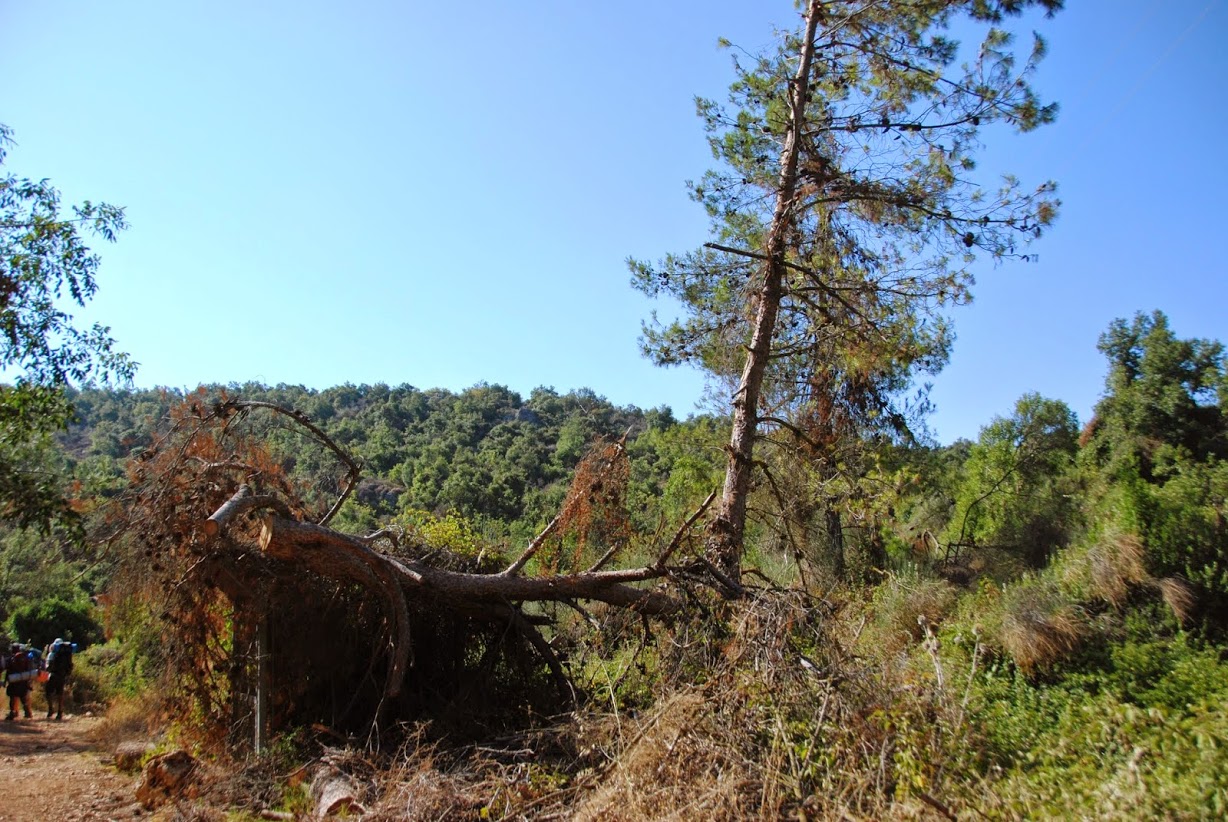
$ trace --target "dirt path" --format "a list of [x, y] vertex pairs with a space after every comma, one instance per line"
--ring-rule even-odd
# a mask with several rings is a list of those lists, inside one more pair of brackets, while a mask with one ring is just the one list
[[67, 716], [62, 722], [46, 721], [37, 713], [33, 720], [0, 721], [0, 820], [11, 822], [34, 820], [41, 822], [79, 822], [83, 820], [113, 820], [138, 818], [146, 815], [134, 801], [135, 777], [124, 775], [108, 765], [109, 757], [93, 749], [89, 739], [90, 730], [100, 721], [95, 717]]

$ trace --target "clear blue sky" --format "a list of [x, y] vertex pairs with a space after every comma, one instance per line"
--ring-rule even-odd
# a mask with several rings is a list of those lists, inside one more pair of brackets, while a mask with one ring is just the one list
[[[461, 389], [483, 380], [527, 393], [536, 386], [589, 387], [619, 404], [670, 405], [680, 417], [694, 410], [703, 381], [695, 371], [657, 369], [639, 355], [636, 337], [652, 305], [630, 288], [624, 259], [688, 250], [706, 240], [706, 221], [683, 187], [712, 163], [691, 98], [720, 95], [730, 79], [729, 54], [714, 47], [721, 35], [752, 51], [771, 42], [773, 26], [793, 25], [792, 3], [715, 0], [592, 2], [180, 2], [0, 0], [0, 119], [17, 133], [7, 166], [20, 175], [51, 178], [70, 202], [88, 198], [125, 205], [133, 228], [103, 252], [99, 294], [85, 317], [102, 320], [140, 364], [137, 384], [192, 387], [201, 382], [283, 382], [321, 388], [349, 381]], [[1228, 339], [1226, 258], [1228, 11], [1225, 0], [1074, 0], [1053, 21], [1033, 20], [1052, 47], [1035, 84], [1063, 107], [1056, 126], [993, 146], [985, 167], [1016, 171], [1026, 183], [1056, 178], [1064, 204], [1057, 226], [1037, 246], [1040, 262], [983, 269], [973, 305], [955, 312], [958, 339], [951, 364], [934, 386], [938, 438], [969, 437], [1028, 390], [1067, 401], [1085, 421], [1102, 389], [1104, 365], [1095, 340], [1113, 318], [1158, 308], [1168, 313], [1177, 335]]]

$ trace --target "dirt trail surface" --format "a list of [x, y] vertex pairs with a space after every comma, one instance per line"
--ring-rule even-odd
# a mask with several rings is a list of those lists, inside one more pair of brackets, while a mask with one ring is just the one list
[[83, 820], [112, 820], [140, 818], [147, 815], [134, 800], [136, 777], [122, 774], [109, 765], [110, 756], [94, 749], [89, 732], [99, 721], [96, 717], [66, 716], [62, 722], [47, 721], [37, 714], [35, 719], [0, 720], [0, 820], [11, 822], [34, 820], [41, 822], [79, 822]]

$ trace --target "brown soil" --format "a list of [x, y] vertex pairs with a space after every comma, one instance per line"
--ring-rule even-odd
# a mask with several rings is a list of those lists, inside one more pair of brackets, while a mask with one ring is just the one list
[[66, 715], [63, 721], [48, 721], [37, 713], [34, 719], [0, 720], [0, 820], [15, 822], [34, 820], [41, 822], [78, 822], [82, 820], [111, 820], [139, 818], [146, 815], [133, 799], [136, 777], [122, 774], [110, 765], [110, 754], [97, 751], [90, 740], [90, 733], [100, 720], [90, 716]]

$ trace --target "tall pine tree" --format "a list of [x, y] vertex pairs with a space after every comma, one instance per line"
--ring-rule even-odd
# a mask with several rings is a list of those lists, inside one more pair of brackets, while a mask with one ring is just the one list
[[[843, 407], [842, 428], [852, 430], [898, 428], [901, 392], [917, 374], [943, 366], [951, 340], [943, 309], [969, 299], [970, 266], [979, 251], [995, 258], [1017, 257], [1056, 215], [1055, 185], [1047, 182], [1029, 191], [1009, 176], [994, 190], [975, 176], [975, 156], [986, 127], [999, 123], [1026, 132], [1054, 119], [1055, 106], [1041, 103], [1027, 81], [1045, 49], [1039, 36], [1021, 61], [1003, 22], [1033, 5], [1055, 13], [1061, 0], [914, 0], [910, 2], [807, 0], [799, 30], [785, 34], [775, 52], [736, 65], [728, 106], [698, 101], [718, 167], [690, 187], [712, 218], [712, 241], [700, 249], [653, 265], [632, 261], [634, 285], [650, 296], [668, 294], [683, 304], [683, 319], [645, 326], [644, 350], [660, 364], [691, 362], [731, 382], [733, 421], [723, 493], [708, 535], [709, 551], [736, 584], [759, 434], [801, 415], [823, 421], [823, 407]], [[968, 53], [951, 34], [954, 27], [980, 33], [980, 48]]]

